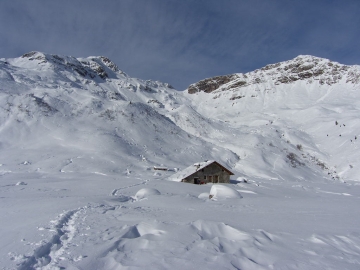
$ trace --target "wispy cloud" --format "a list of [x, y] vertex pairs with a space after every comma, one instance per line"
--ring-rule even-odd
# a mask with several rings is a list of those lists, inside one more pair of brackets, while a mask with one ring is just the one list
[[37, 50], [52, 53], [77, 56], [106, 55], [115, 61], [123, 70], [131, 75], [146, 79], [156, 79], [170, 82], [180, 89], [184, 89], [187, 85], [203, 78], [221, 74], [247, 71], [271, 63], [292, 58], [300, 54], [312, 54], [348, 63], [359, 63], [360, 19], [360, 2], [356, 0], [333, 1], [317, 0], [292, 1], [238, 0], [217, 1], [213, 0], [135, 0], [108, 1], [90, 0], [86, 1], [74, 0], [53, 1], [34, 0], [30, 1], [0, 1], [0, 31], [1, 35], [0, 48], [1, 57], [15, 57], [31, 50]]

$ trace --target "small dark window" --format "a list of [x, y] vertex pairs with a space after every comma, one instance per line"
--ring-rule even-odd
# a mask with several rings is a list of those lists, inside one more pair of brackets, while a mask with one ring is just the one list
[[205, 176], [204, 174], [204, 180], [208, 179], [207, 178], [206, 174]]
[[204, 172], [204, 169], [202, 169], [202, 172]]

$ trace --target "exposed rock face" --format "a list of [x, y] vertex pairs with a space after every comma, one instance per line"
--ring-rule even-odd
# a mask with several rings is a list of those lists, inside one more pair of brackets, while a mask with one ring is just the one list
[[220, 86], [225, 84], [237, 78], [237, 74], [235, 74], [231, 75], [219, 76], [207, 79], [202, 80], [195, 84], [190, 85], [187, 91], [191, 94], [198, 92], [203, 91], [207, 93], [210, 93], [219, 88]]
[[[285, 62], [285, 66], [280, 64], [275, 70], [282, 74], [277, 79], [276, 84], [283, 83], [290, 83], [294, 81], [308, 79], [312, 78], [319, 81], [320, 84], [325, 84], [325, 83], [330, 85], [338, 82], [342, 77], [347, 75], [347, 71], [352, 67], [336, 63], [323, 59], [315, 57], [307, 56], [299, 56], [293, 60]], [[267, 70], [267, 66], [261, 69], [262, 71]]]
[[203, 91], [203, 92], [210, 93], [217, 90], [221, 91], [232, 90], [251, 85], [266, 82], [271, 82], [276, 85], [283, 84], [290, 84], [297, 81], [306, 81], [310, 83], [317, 81], [321, 85], [325, 84], [330, 85], [337, 83], [341, 80], [345, 79], [347, 83], [360, 83], [360, 70], [355, 66], [351, 66], [343, 65], [326, 59], [305, 55], [303, 56], [299, 56], [292, 60], [268, 65], [260, 69], [242, 75], [242, 73], [215, 77], [206, 79], [190, 85], [187, 90], [189, 94], [192, 94]]
[[115, 72], [119, 71], [119, 70], [118, 66], [109, 59], [103, 56], [100, 56], [100, 58], [105, 65]]

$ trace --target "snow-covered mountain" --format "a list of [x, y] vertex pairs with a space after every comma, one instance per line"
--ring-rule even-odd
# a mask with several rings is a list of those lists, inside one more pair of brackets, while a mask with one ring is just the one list
[[[218, 90], [224, 91], [242, 88], [252, 85], [270, 84], [271, 85], [290, 84], [299, 81], [304, 81], [309, 84], [317, 82], [321, 85], [326, 84], [330, 86], [337, 83], [342, 82], [356, 84], [360, 83], [359, 67], [343, 65], [329, 60], [308, 55], [300, 55], [294, 59], [287, 61], [274, 64], [270, 64], [260, 69], [244, 74], [240, 73], [210, 78], [203, 80], [188, 87], [188, 92], [191, 94], [202, 91], [209, 93]], [[232, 100], [242, 98], [233, 96]]]
[[[128, 172], [133, 167], [149, 168], [161, 164], [171, 167], [186, 166], [188, 162], [209, 159], [219, 160], [238, 172], [239, 176], [252, 177], [304, 179], [303, 171], [310, 170], [325, 176], [345, 180], [356, 180], [360, 172], [359, 159], [357, 153], [360, 132], [359, 113], [360, 104], [359, 100], [360, 66], [348, 66], [311, 56], [300, 56], [292, 60], [267, 66], [249, 73], [214, 77], [193, 84], [184, 92], [176, 91], [169, 84], [132, 78], [120, 70], [112, 61], [105, 57], [75, 58], [32, 52], [17, 58], [0, 60], [0, 93], [1, 141], [3, 156], [7, 160], [1, 160], [3, 172], [20, 170], [33, 171], [67, 171]], [[102, 170], [96, 165], [106, 163]], [[21, 154], [11, 155], [18, 150]]]
[[[360, 101], [360, 67], [343, 65], [329, 60], [310, 56], [299, 56], [292, 60], [270, 65], [255, 71], [244, 74], [234, 74], [206, 79], [194, 84], [190, 85], [185, 96], [189, 98], [193, 107], [197, 112], [210, 118], [224, 121], [234, 135], [233, 140], [224, 140], [225, 144], [232, 149], [238, 148], [236, 152], [242, 160], [237, 168], [247, 174], [250, 167], [256, 167], [256, 171], [263, 174], [262, 168], [266, 168], [278, 175], [279, 166], [283, 161], [284, 154], [288, 157], [294, 157], [296, 161], [289, 161], [293, 165], [298, 164], [317, 165], [334, 178], [357, 180], [359, 174], [358, 165], [360, 160], [358, 154], [360, 126], [359, 117]], [[195, 132], [207, 132], [198, 128]], [[280, 178], [286, 172], [280, 172]], [[270, 178], [275, 176], [268, 173]]]
[[[174, 110], [186, 103], [181, 94], [165, 83], [134, 79], [119, 70], [117, 66], [105, 57], [92, 57], [80, 59], [32, 52], [15, 59], [1, 59], [1, 141], [3, 156], [1, 162], [3, 171], [16, 171], [24, 168], [28, 171], [94, 171], [102, 173], [129, 171], [133, 166], [146, 168], [164, 163], [171, 167], [183, 164], [178, 160], [195, 160], [210, 158], [212, 145], [185, 132], [166, 116], [167, 112]], [[229, 160], [237, 158], [231, 151], [227, 150], [223, 153]]]
[[[359, 244], [357, 205], [359, 194], [360, 158], [358, 154], [360, 139], [360, 66], [348, 66], [312, 56], [299, 56], [292, 60], [275, 64], [244, 74], [239, 73], [206, 79], [192, 85], [185, 91], [176, 91], [168, 83], [132, 78], [106, 57], [78, 58], [31, 52], [18, 58], [0, 59], [0, 217], [2, 221], [0, 263], [6, 269], [119, 269], [138, 269], [150, 266], [154, 269], [212, 268], [245, 269], [358, 269]], [[229, 185], [232, 194], [242, 193], [238, 198], [208, 200], [210, 185], [198, 186], [166, 181], [176, 171], [203, 160], [217, 160], [235, 173]], [[169, 171], [154, 171], [153, 166], [168, 167]]]

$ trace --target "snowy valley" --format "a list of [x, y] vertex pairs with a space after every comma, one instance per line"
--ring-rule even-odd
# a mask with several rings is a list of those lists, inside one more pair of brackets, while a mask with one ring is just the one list
[[[184, 91], [175, 90], [168, 83], [132, 78], [106, 57], [77, 58], [32, 52], [17, 58], [0, 60], [0, 207], [1, 228], [0, 269], [286, 269], [360, 269], [359, 201], [360, 197], [360, 159], [358, 152], [360, 141], [360, 66], [348, 66], [313, 56], [302, 56], [250, 72], [209, 78], [191, 85]], [[238, 197], [217, 196], [209, 199], [208, 195], [213, 185], [194, 185], [171, 181], [172, 174], [196, 162], [215, 159], [235, 173], [227, 186], [242, 195]], [[166, 167], [168, 171], [155, 171], [153, 166]]]

